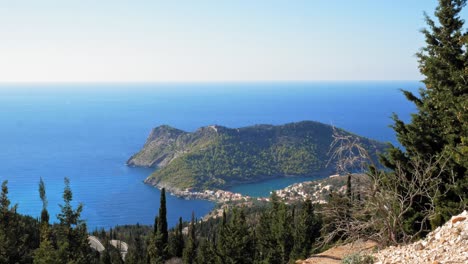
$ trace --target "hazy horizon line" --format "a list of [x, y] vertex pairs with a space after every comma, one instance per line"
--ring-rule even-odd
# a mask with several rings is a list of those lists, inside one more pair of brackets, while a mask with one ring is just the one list
[[166, 81], [52, 81], [48, 82], [42, 81], [0, 81], [0, 85], [12, 85], [10, 84], [19, 85], [39, 85], [62, 84], [129, 84], [194, 84], [198, 83], [202, 84], [231, 83], [295, 83], [303, 83], [336, 82], [420, 82], [423, 80], [409, 79], [366, 79], [358, 80], [354, 79], [348, 80], [330, 80], [325, 79], [321, 80], [210, 80], [202, 81], [198, 80], [190, 81], [174, 81], [170, 80]]

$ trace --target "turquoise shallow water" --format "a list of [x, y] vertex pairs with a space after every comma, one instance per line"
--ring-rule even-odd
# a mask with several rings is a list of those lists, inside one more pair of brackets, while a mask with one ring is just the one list
[[[282, 189], [292, 184], [302, 182], [316, 180], [322, 177], [318, 176], [314, 176], [316, 177], [310, 176], [312, 177], [299, 177], [281, 178], [255, 183], [251, 183], [234, 186], [227, 190], [237, 193], [241, 193], [253, 197], [269, 197], [272, 191], [275, 190]], [[328, 176], [327, 174], [323, 176]]]
[[[315, 82], [311, 83], [239, 83], [147, 84], [82, 84], [24, 85], [0, 84], [0, 161], [0, 181], [9, 180], [10, 196], [13, 203], [18, 203], [20, 212], [38, 216], [41, 209], [37, 188], [40, 176], [45, 180], [51, 216], [58, 214], [63, 187], [63, 177], [70, 178], [75, 201], [84, 203], [83, 216], [91, 228], [137, 223], [152, 224], [159, 205], [159, 191], [141, 182], [153, 170], [142, 168], [130, 168], [124, 165], [127, 159], [142, 146], [151, 128], [165, 123], [189, 131], [205, 125], [216, 124], [232, 127], [246, 126], [259, 123], [278, 124], [306, 120], [314, 120], [344, 128], [355, 133], [379, 140], [395, 142], [393, 132], [388, 126], [392, 123], [390, 117], [393, 111], [406, 120], [413, 109], [397, 89], [417, 90], [418, 82]], [[180, 216], [188, 220], [192, 211], [201, 217], [213, 207], [212, 203], [204, 201], [190, 201], [168, 196], [168, 220], [172, 226]], [[297, 179], [293, 178], [243, 186], [250, 193], [266, 193], [271, 189], [294, 183]]]

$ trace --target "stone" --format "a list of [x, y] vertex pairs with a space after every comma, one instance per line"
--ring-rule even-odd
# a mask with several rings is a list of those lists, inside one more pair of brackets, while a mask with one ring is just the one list
[[460, 221], [463, 221], [467, 218], [463, 216], [455, 216], [457, 217], [453, 217], [451, 221], [453, 225], [455, 223], [456, 223]]
[[424, 249], [424, 247], [421, 243], [417, 243], [414, 248], [414, 249], [419, 251], [420, 250]]
[[461, 215], [455, 216], [445, 224], [427, 235], [428, 236], [424, 239], [408, 245], [397, 247], [389, 247], [375, 254], [376, 261], [383, 264], [404, 263], [430, 263], [434, 264], [457, 263], [468, 263], [468, 221], [464, 221], [468, 216], [468, 212], [464, 211]]

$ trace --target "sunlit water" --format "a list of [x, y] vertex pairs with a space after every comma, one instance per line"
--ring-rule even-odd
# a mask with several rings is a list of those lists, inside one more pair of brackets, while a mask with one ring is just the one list
[[[0, 85], [0, 94], [0, 181], [9, 180], [10, 200], [19, 204], [19, 211], [36, 217], [40, 215], [41, 205], [37, 191], [39, 178], [43, 178], [46, 183], [50, 214], [54, 217], [59, 211], [58, 204], [62, 203], [63, 177], [70, 177], [75, 202], [84, 203], [83, 218], [87, 220], [90, 229], [135, 223], [152, 224], [158, 209], [160, 191], [141, 182], [153, 170], [142, 168], [130, 168], [125, 165], [126, 160], [142, 146], [152, 127], [165, 124], [189, 131], [205, 125], [215, 124], [237, 127], [261, 123], [266, 124], [281, 124], [295, 121], [314, 120], [344, 128], [352, 132], [378, 140], [395, 142], [394, 132], [390, 129], [392, 112], [396, 112], [406, 121], [414, 108], [397, 89], [403, 88], [415, 91], [420, 85], [416, 82], [317, 82], [313, 83], [248, 83], [226, 84], [220, 83], [202, 84], [108, 84]], [[213, 204], [206, 201], [190, 201], [168, 196], [168, 220], [170, 225], [174, 225], [180, 215], [188, 220], [193, 210], [199, 218], [212, 209]], [[257, 196], [305, 179], [291, 178], [235, 187], [234, 190]]]

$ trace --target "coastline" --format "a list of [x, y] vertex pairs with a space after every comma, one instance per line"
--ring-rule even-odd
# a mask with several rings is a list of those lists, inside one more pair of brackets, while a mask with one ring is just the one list
[[247, 201], [252, 199], [252, 197], [238, 193], [236, 193], [219, 189], [213, 190], [193, 191], [189, 189], [182, 190], [182, 189], [169, 186], [159, 183], [154, 183], [151, 179], [144, 179], [144, 183], [152, 186], [159, 189], [165, 188], [166, 192], [167, 192], [171, 195], [187, 200], [205, 200], [217, 203], [217, 204], [222, 203], [237, 201]]
[[[338, 175], [331, 175], [307, 181], [296, 182], [285, 187], [274, 190], [280, 199], [288, 203], [303, 201], [309, 199], [314, 203], [322, 204], [326, 202], [326, 197], [333, 191], [344, 193], [346, 187], [345, 185], [346, 177]], [[205, 200], [213, 202], [217, 204], [224, 204], [232, 202], [269, 201], [269, 196], [259, 197], [253, 197], [239, 193], [218, 189], [211, 190], [209, 189], [199, 191], [195, 191], [190, 189], [181, 189], [154, 182], [152, 179], [147, 179], [143, 182], [159, 189], [165, 188], [168, 194], [187, 200]]]

